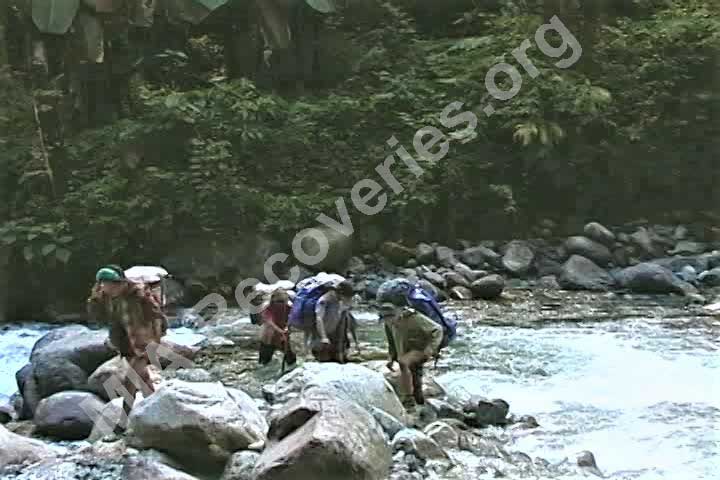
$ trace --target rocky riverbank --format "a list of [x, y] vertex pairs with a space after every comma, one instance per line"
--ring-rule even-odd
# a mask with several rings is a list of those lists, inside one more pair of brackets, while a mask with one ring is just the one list
[[[513, 447], [516, 441], [543, 427], [545, 420], [514, 411], [503, 399], [472, 394], [473, 385], [448, 375], [468, 369], [496, 368], [471, 359], [485, 357], [474, 345], [485, 328], [536, 328], [549, 325], [642, 319], [661, 322], [676, 329], [717, 329], [717, 319], [704, 315], [700, 305], [680, 296], [560, 291], [549, 288], [509, 288], [496, 301], [450, 302], [445, 307], [461, 316], [460, 337], [448, 356], [426, 374], [427, 405], [405, 413], [396, 395], [397, 372], [388, 372], [382, 331], [372, 314], [359, 315], [361, 347], [350, 365], [321, 365], [303, 360], [299, 367], [279, 379], [279, 358], [266, 367], [256, 366], [257, 327], [233, 310], [198, 332], [207, 338], [196, 348], [180, 352], [194, 362], [183, 369], [152, 370], [157, 394], [139, 402], [131, 417], [129, 434], [123, 437], [107, 434], [78, 405], [84, 401], [111, 422], [119, 416], [120, 406], [117, 399], [111, 403], [100, 386], [113, 374], [123, 379], [127, 368], [107, 353], [103, 335], [81, 326], [56, 328], [36, 343], [28, 366], [17, 373], [22, 392], [1, 409], [9, 423], [0, 433], [3, 448], [0, 463], [7, 478], [19, 480], [62, 478], [244, 479], [309, 478], [408, 479], [433, 478], [450, 480], [502, 475], [511, 478], [569, 478], [600, 473], [588, 451], [560, 462], [532, 457]], [[526, 365], [514, 374], [547, 378], [549, 365]]]

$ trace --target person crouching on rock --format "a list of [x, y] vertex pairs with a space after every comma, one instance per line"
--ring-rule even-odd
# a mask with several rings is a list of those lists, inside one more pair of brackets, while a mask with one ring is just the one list
[[388, 346], [390, 360], [387, 365], [389, 369], [393, 371], [394, 363], [398, 362], [400, 366], [400, 395], [403, 405], [407, 408], [412, 408], [415, 404], [424, 404], [424, 399], [422, 378], [423, 374], [423, 365], [437, 353], [443, 339], [443, 327], [423, 314], [411, 308], [398, 306], [392, 303], [382, 303], [380, 311], [380, 316], [384, 323]]
[[312, 335], [311, 344], [312, 354], [318, 362], [330, 362], [347, 363], [348, 332], [351, 327], [350, 309], [354, 292], [351, 282], [343, 281], [328, 291], [319, 298], [315, 307], [315, 328]]
[[[167, 319], [163, 312], [155, 295], [142, 284], [135, 284], [124, 277], [120, 268], [103, 267], [96, 273], [96, 284], [88, 301], [88, 313], [92, 320], [109, 325], [109, 343], [128, 363], [147, 387], [144, 391], [154, 392], [154, 387], [150, 379], [148, 369], [149, 361], [148, 348], [154, 344], [159, 345], [167, 330]], [[123, 408], [126, 415], [130, 414], [138, 387], [128, 374], [123, 385], [129, 396], [125, 396]]]
[[266, 365], [271, 361], [276, 350], [281, 350], [284, 354], [287, 365], [294, 365], [296, 362], [296, 356], [292, 350], [289, 337], [288, 322], [288, 317], [290, 310], [292, 304], [286, 291], [282, 289], [276, 289], [270, 296], [269, 302], [264, 306], [260, 313], [261, 329], [260, 333], [259, 364]]

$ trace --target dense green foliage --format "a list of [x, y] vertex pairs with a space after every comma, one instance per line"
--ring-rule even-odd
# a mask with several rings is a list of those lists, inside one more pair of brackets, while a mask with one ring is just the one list
[[[33, 115], [20, 81], [3, 76], [0, 87], [0, 130], [9, 133], [0, 140], [5, 224], [0, 235], [20, 253], [32, 246], [28, 259], [66, 260], [64, 251], [74, 252], [71, 262], [79, 271], [109, 258], [152, 260], [169, 246], [192, 236], [232, 237], [258, 230], [284, 239], [312, 223], [320, 212], [336, 217], [334, 201], [342, 195], [350, 208], [349, 189], [359, 178], [378, 178], [374, 170], [391, 151], [385, 141], [393, 135], [411, 151], [414, 132], [426, 125], [439, 126], [438, 115], [449, 102], [460, 101], [480, 118], [472, 141], [452, 141], [449, 155], [418, 179], [408, 171], [396, 171], [405, 191], [391, 198], [387, 208], [375, 217], [357, 217], [358, 240], [362, 242], [366, 224], [381, 227], [387, 238], [451, 241], [456, 238], [484, 238], [522, 233], [541, 217], [592, 216], [610, 221], [677, 210], [716, 210], [720, 172], [720, 9], [714, 0], [676, 0], [665, 2], [633, 2], [636, 8], [567, 24], [581, 42], [592, 39], [581, 62], [569, 69], [560, 69], [534, 45], [527, 52], [540, 74], [530, 79], [510, 53], [543, 24], [543, 9], [531, 2], [503, 1], [468, 9], [467, 2], [448, 2], [448, 17], [438, 16], [434, 25], [404, 2], [390, 2], [332, 17], [323, 34], [321, 88], [301, 97], [282, 97], [247, 80], [225, 81], [217, 62], [200, 62], [211, 67], [200, 71], [192, 59], [216, 55], [212, 36], [197, 39], [187, 61], [159, 64], [164, 80], [145, 83], [141, 88], [143, 108], [135, 117], [66, 138], [50, 152], [57, 198], [48, 187]], [[516, 66], [524, 77], [519, 95], [504, 103], [491, 98], [485, 88], [485, 72], [502, 60]], [[490, 102], [496, 110], [490, 118], [481, 111]]]

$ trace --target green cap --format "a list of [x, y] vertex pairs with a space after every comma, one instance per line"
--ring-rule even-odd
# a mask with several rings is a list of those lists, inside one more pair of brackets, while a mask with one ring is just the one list
[[122, 278], [118, 272], [108, 267], [104, 267], [99, 270], [96, 274], [96, 281], [101, 282], [99, 281], [117, 282], [122, 280]]

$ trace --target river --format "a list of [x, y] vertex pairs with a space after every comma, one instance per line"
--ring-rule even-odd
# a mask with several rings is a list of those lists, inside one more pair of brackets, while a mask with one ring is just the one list
[[[462, 330], [462, 338], [448, 352], [437, 371], [430, 369], [429, 374], [438, 374], [437, 381], [457, 396], [478, 394], [492, 398], [502, 398], [510, 403], [511, 413], [535, 415], [541, 427], [514, 438], [513, 449], [557, 463], [583, 450], [593, 451], [605, 478], [648, 480], [695, 480], [720, 478], [720, 365], [718, 323], [691, 319], [635, 318], [597, 322], [564, 322], [533, 327], [476, 325]], [[16, 391], [14, 372], [25, 364], [33, 343], [52, 326], [39, 324], [7, 325], [0, 332], [0, 394], [10, 395]], [[188, 329], [172, 329], [169, 338], [179, 343], [192, 344], [203, 338]]]

